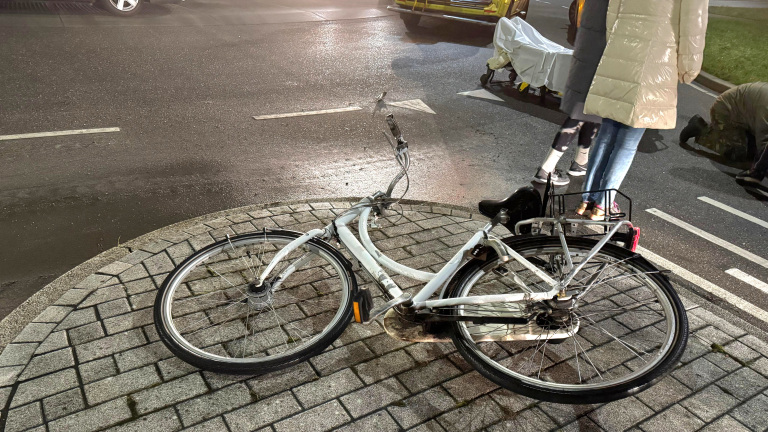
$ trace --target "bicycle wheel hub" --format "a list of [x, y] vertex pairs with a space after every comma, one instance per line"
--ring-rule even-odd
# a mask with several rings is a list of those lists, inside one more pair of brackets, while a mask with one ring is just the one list
[[556, 310], [548, 314], [542, 314], [536, 317], [536, 323], [541, 327], [548, 330], [554, 330], [568, 328], [573, 326], [574, 322], [573, 316], [570, 310], [560, 309], [562, 310]]
[[257, 310], [261, 310], [269, 307], [272, 302], [272, 296], [271, 283], [265, 281], [260, 284], [253, 282], [247, 285], [248, 305]]

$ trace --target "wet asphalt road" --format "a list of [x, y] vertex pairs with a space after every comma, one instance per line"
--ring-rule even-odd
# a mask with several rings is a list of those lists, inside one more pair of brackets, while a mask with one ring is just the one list
[[[119, 19], [86, 4], [0, 4], [0, 135], [85, 128], [120, 127], [117, 133], [0, 141], [0, 318], [60, 274], [104, 250], [165, 225], [214, 211], [250, 204], [301, 199], [366, 195], [384, 187], [396, 170], [383, 137], [383, 113], [373, 113], [375, 96], [385, 90], [389, 101], [422, 99], [436, 114], [391, 107], [412, 147], [411, 198], [469, 206], [484, 198], [501, 197], [529, 181], [564, 117], [552, 102], [547, 108], [496, 85], [492, 90], [503, 102], [461, 96], [456, 93], [477, 89], [491, 51], [492, 29], [425, 18], [418, 32], [407, 32], [399, 19], [384, 9], [389, 2], [373, 0], [297, 1], [189, 0], [153, 2], [137, 18]], [[768, 221], [766, 197], [737, 186], [732, 179], [739, 167], [726, 167], [677, 146], [676, 134], [694, 113], [706, 113], [714, 97], [687, 85], [680, 87], [679, 124], [676, 130], [647, 132], [624, 189], [635, 201], [633, 220], [643, 228], [643, 246], [767, 310], [767, 295], [723, 272], [734, 267], [767, 282], [768, 269], [685, 231], [645, 211], [655, 207], [760, 256], [768, 258], [768, 230], [696, 199], [706, 196]], [[564, 45], [568, 0], [532, 1], [528, 21], [553, 40]], [[361, 106], [361, 111], [275, 120], [253, 120], [251, 116], [346, 107]], [[579, 191], [580, 180], [566, 190]]]

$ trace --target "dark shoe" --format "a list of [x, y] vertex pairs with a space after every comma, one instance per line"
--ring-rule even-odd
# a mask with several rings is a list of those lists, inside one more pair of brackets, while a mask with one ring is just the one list
[[746, 183], [761, 184], [761, 183], [765, 177], [765, 173], [763, 173], [753, 170], [746, 170], [737, 174], [735, 178], [738, 183]]
[[695, 139], [702, 135], [705, 129], [708, 125], [706, 121], [699, 115], [694, 115], [690, 120], [687, 126], [683, 128], [680, 134], [679, 139], [679, 143], [685, 143], [691, 138]]
[[587, 170], [587, 166], [578, 164], [576, 161], [573, 161], [570, 167], [567, 172], [569, 175], [576, 176], [583, 176], [586, 174]]
[[551, 173], [547, 172], [539, 168], [535, 176], [534, 177], [534, 181], [539, 183], [546, 184], [550, 175], [551, 174], [551, 183], [555, 186], [563, 186], [568, 185], [570, 181], [569, 177], [561, 172], [560, 170], [556, 169]]

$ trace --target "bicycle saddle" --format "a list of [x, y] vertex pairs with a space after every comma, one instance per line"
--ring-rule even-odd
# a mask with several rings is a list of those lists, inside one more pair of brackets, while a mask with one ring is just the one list
[[[502, 200], [484, 200], [479, 203], [478, 207], [481, 214], [492, 219], [503, 209], [507, 210], [510, 219], [504, 226], [514, 234], [515, 224], [522, 220], [540, 216], [542, 212], [542, 199], [540, 193], [531, 186], [520, 188], [508, 197]], [[521, 233], [526, 233], [530, 232], [530, 226], [521, 227]]]

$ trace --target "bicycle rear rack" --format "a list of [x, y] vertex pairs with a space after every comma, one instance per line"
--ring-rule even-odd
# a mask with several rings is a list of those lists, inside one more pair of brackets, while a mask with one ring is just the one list
[[[592, 220], [576, 214], [576, 209], [582, 201], [583, 192], [578, 192], [555, 194], [552, 189], [548, 189], [542, 204], [542, 218], [560, 220], [566, 234], [575, 235], [581, 237], [603, 237], [615, 224], [610, 222], [628, 221], [627, 230], [613, 234], [611, 242], [621, 244], [621, 246], [634, 251], [637, 246], [640, 230], [631, 224], [631, 219], [633, 206], [631, 198], [617, 189], [604, 189], [588, 191], [591, 193], [602, 193], [606, 194], [613, 192], [618, 205], [623, 210], [618, 214], [612, 214], [608, 211], [602, 220]], [[555, 234], [545, 229], [546, 222], [539, 220], [531, 223], [531, 234]], [[552, 231], [554, 230], [554, 223], [551, 223]]]

